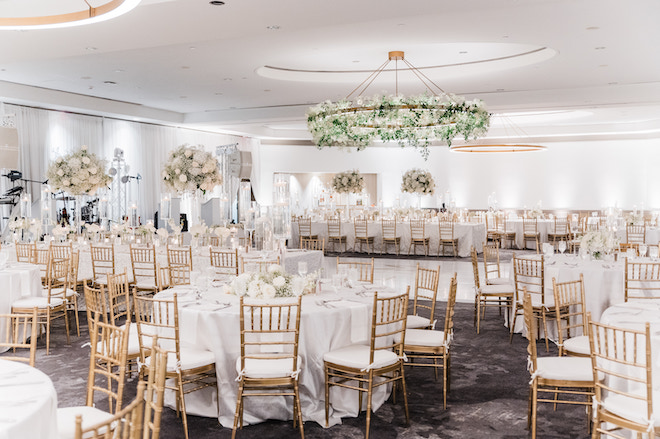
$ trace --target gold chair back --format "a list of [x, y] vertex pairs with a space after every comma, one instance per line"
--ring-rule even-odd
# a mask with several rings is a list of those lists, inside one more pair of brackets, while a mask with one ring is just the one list
[[238, 249], [230, 250], [212, 249], [210, 251], [210, 265], [220, 274], [228, 274], [239, 275], [239, 266]]
[[413, 309], [412, 311], [413, 315], [420, 315], [419, 312], [423, 310], [428, 316], [429, 321], [433, 326], [436, 301], [438, 291], [440, 271], [440, 266], [435, 269], [422, 268], [417, 263], [415, 279], [415, 285]]
[[358, 271], [358, 280], [362, 282], [368, 282], [373, 283], [374, 279], [374, 258], [371, 258], [370, 262], [354, 261], [350, 261], [342, 260], [337, 256], [337, 270], [344, 268], [348, 270], [354, 269]]
[[192, 247], [173, 247], [167, 246], [167, 260], [170, 267], [177, 265], [187, 265], [190, 269], [190, 271], [194, 271], [193, 270]]
[[[27, 363], [33, 367], [35, 366], [37, 341], [38, 335], [38, 309], [34, 307], [31, 314], [0, 314], [0, 335], [4, 335], [0, 340], [0, 347], [10, 349], [10, 351], [0, 357], [4, 360], [8, 360]], [[16, 349], [28, 349], [30, 354], [26, 357], [17, 354]]]
[[584, 281], [582, 272], [580, 274], [579, 279], [574, 281], [560, 282], [556, 282], [555, 278], [552, 279], [557, 327], [557, 341], [560, 357], [565, 351], [563, 345], [565, 340], [577, 336], [588, 335], [588, 324], [585, 303]]
[[626, 302], [632, 299], [635, 300], [660, 299], [660, 262], [636, 262], [630, 261], [630, 258], [625, 258], [625, 264], [624, 299]]
[[157, 287], [156, 274], [156, 258], [155, 247], [151, 246], [138, 246], [131, 244], [130, 247], [131, 265], [134, 282], [139, 290], [144, 291], [156, 291]]

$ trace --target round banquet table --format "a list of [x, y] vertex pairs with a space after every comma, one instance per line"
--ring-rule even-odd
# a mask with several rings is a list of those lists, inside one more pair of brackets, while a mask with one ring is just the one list
[[[199, 301], [190, 287], [177, 287], [157, 294], [155, 298], [170, 298], [175, 291], [179, 305], [180, 342], [182, 346], [191, 346], [211, 351], [215, 354], [219, 399], [215, 388], [207, 388], [186, 395], [186, 408], [188, 413], [209, 417], [216, 417], [223, 426], [232, 427], [236, 404], [237, 388], [235, 363], [240, 354], [238, 297], [223, 293], [222, 288], [210, 288]], [[374, 287], [370, 285], [360, 285], [353, 288], [342, 288], [338, 291], [328, 285], [322, 285], [328, 292], [305, 296], [302, 301], [299, 343], [299, 354], [302, 359], [300, 382], [300, 393], [303, 418], [325, 426], [325, 398], [323, 353], [354, 343], [367, 341], [370, 329]], [[264, 398], [248, 398], [245, 403], [244, 422], [249, 425], [269, 419], [292, 420], [292, 401], [283, 397]], [[341, 423], [341, 417], [358, 416], [358, 399], [356, 393], [346, 389], [332, 388], [329, 426]], [[390, 386], [381, 386], [373, 393], [373, 408], [374, 412], [389, 396]], [[174, 408], [176, 402], [172, 392], [166, 394], [166, 404]]]
[[57, 417], [57, 394], [50, 378], [42, 372], [26, 364], [0, 359], [0, 439], [15, 439], [19, 438], [42, 439], [54, 439], [58, 438]]

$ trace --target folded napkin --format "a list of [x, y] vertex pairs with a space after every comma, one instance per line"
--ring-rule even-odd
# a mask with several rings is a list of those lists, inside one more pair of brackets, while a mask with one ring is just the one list
[[370, 329], [369, 325], [370, 321], [368, 309], [367, 305], [363, 303], [347, 300], [338, 300], [326, 302], [326, 306], [333, 308], [350, 308], [351, 312], [351, 343], [359, 343], [368, 340], [368, 334]]

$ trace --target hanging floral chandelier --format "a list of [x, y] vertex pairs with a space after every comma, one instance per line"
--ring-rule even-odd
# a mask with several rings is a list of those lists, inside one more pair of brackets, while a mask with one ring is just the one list
[[[467, 101], [462, 97], [446, 93], [415, 67], [404, 59], [404, 53], [400, 51], [389, 52], [388, 60], [375, 71], [344, 99], [337, 102], [326, 101], [307, 111], [307, 125], [319, 150], [324, 147], [355, 147], [359, 150], [363, 150], [375, 141], [396, 142], [402, 147], [411, 146], [417, 148], [426, 161], [429, 154], [429, 145], [436, 140], [450, 146], [453, 139], [460, 136], [466, 140], [475, 139], [486, 134], [489, 126], [490, 115], [480, 100]], [[361, 95], [392, 60], [396, 62], [396, 95], [382, 95], [366, 98]], [[398, 94], [398, 61], [402, 61], [428, 89], [427, 93], [421, 95], [405, 97]], [[353, 101], [350, 97], [359, 90], [357, 96]]]

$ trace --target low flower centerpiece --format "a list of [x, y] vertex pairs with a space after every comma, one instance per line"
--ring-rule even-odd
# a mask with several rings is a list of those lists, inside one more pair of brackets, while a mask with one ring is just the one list
[[360, 174], [358, 170], [350, 170], [348, 171], [342, 172], [335, 175], [332, 180], [332, 188], [338, 193], [352, 193], [356, 194], [361, 192], [364, 188], [364, 178]]
[[544, 215], [543, 211], [540, 206], [537, 205], [527, 213], [528, 218], [535, 219], [543, 219]]
[[612, 253], [615, 249], [619, 247], [619, 242], [614, 233], [607, 230], [594, 230], [586, 233], [580, 240], [580, 255], [588, 255], [594, 259], [602, 259], [607, 254]]
[[430, 172], [419, 169], [410, 169], [403, 174], [401, 186], [401, 191], [407, 193], [423, 195], [433, 195], [435, 188], [435, 182]]
[[318, 277], [317, 273], [311, 273], [306, 276], [297, 276], [286, 273], [284, 269], [281, 265], [274, 264], [269, 266], [266, 272], [254, 273], [243, 273], [234, 279], [229, 285], [225, 285], [225, 293], [235, 295], [240, 297], [245, 296], [258, 299], [269, 299], [281, 297], [296, 297], [314, 292], [316, 287], [316, 282]]

